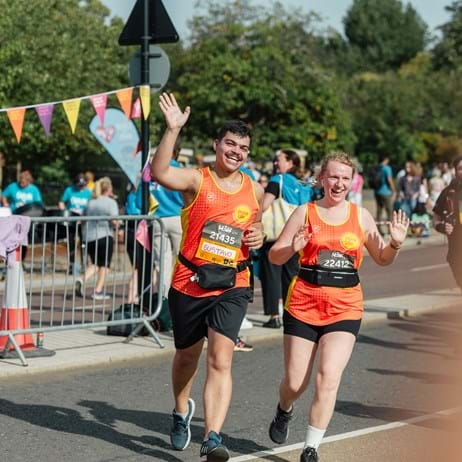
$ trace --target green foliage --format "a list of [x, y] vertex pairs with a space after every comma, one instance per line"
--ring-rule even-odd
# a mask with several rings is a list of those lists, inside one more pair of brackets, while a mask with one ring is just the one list
[[363, 70], [384, 71], [391, 69], [397, 69], [404, 63], [410, 60], [419, 52], [423, 50], [427, 42], [427, 27], [413, 7], [409, 3], [405, 8], [400, 0], [355, 0], [344, 18], [345, 32], [351, 47], [349, 51], [350, 59], [354, 60]]
[[347, 148], [352, 146], [353, 138], [348, 117], [342, 108], [335, 88], [336, 82], [333, 75], [311, 62], [311, 52], [315, 50], [317, 40], [313, 33], [312, 16], [288, 12], [280, 4], [276, 4], [269, 10], [263, 9], [255, 10], [249, 1], [237, 1], [224, 7], [219, 2], [207, 2], [208, 14], [196, 17], [192, 24], [192, 43], [178, 63], [179, 75], [174, 87], [178, 92], [183, 103], [191, 105], [192, 113], [187, 130], [187, 136], [193, 138], [196, 148], [210, 147], [210, 140], [218, 126], [226, 119], [239, 118], [246, 120], [253, 127], [254, 135], [252, 154], [255, 158], [271, 158], [276, 149], [289, 146], [309, 150], [311, 160], [318, 159], [328, 151], [335, 148]]
[[433, 61], [436, 69], [462, 69], [462, 1], [458, 0], [453, 2], [451, 5], [446, 7], [446, 10], [451, 13], [451, 18], [447, 23], [440, 27], [442, 35], [441, 39], [436, 45], [433, 51], [434, 58]]
[[[110, 90], [127, 86], [127, 50], [118, 46], [117, 39], [122, 26], [120, 20], [107, 25], [109, 11], [98, 0], [76, 1], [39, 0], [16, 1], [0, 0], [0, 65], [2, 72], [0, 83], [0, 99], [2, 107], [11, 107], [56, 101]], [[82, 100], [76, 133], [73, 137], [61, 104], [55, 105], [51, 134], [48, 140], [33, 109], [27, 109], [21, 142], [18, 146], [5, 112], [0, 114], [0, 151], [4, 152], [9, 164], [19, 160], [35, 174], [45, 165], [58, 164], [72, 172], [78, 171], [90, 160], [94, 164], [105, 163], [108, 157], [89, 133], [87, 127], [94, 113], [89, 100]]]

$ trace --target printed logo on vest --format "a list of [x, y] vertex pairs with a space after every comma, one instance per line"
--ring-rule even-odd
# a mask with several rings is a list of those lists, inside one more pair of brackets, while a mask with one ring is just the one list
[[251, 211], [250, 207], [246, 205], [240, 205], [235, 208], [233, 215], [234, 220], [238, 223], [244, 224], [248, 222], [250, 220], [252, 212]]
[[360, 245], [360, 241], [359, 237], [355, 234], [351, 232], [345, 232], [340, 238], [340, 243], [342, 247], [346, 250], [354, 250], [358, 249]]

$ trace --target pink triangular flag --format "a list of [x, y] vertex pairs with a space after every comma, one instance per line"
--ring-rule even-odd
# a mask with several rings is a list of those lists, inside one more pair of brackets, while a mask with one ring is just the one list
[[133, 104], [132, 108], [131, 117], [133, 119], [137, 118], [141, 118], [141, 102], [139, 97], [138, 97]]
[[48, 137], [50, 133], [51, 123], [54, 107], [54, 104], [45, 104], [37, 106], [35, 108], [41, 123], [43, 127], [47, 137]]
[[145, 220], [143, 220], [139, 222], [136, 232], [135, 237], [136, 235], [136, 239], [149, 253], [151, 250], [151, 246], [147, 224]]
[[100, 94], [98, 95], [94, 95], [90, 97], [90, 99], [95, 110], [100, 120], [102, 126], [104, 127], [104, 119], [107, 102], [107, 94]]

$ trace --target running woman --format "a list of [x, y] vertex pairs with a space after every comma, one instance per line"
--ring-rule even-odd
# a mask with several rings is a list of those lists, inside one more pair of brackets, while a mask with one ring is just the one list
[[185, 450], [191, 439], [190, 424], [195, 408], [190, 392], [205, 338], [208, 337], [207, 360], [207, 373], [204, 388], [205, 433], [200, 453], [208, 461], [225, 461], [230, 458], [220, 434], [230, 403], [232, 391], [231, 367], [234, 348], [242, 321], [245, 316], [250, 294], [249, 250], [260, 248], [263, 243], [260, 206], [263, 196], [263, 187], [238, 170], [248, 158], [251, 139], [249, 127], [239, 120], [226, 123], [219, 131], [213, 143], [216, 159], [214, 167], [197, 169], [173, 167], [170, 163], [173, 149], [178, 136], [190, 115], [190, 108], [180, 109], [173, 94], [160, 95], [160, 105], [167, 127], [151, 165], [151, 176], [164, 187], [183, 192], [184, 205], [181, 214], [183, 232], [178, 260], [174, 270], [169, 300], [176, 351], [172, 367], [172, 378], [175, 403], [171, 433], [171, 443], [175, 450]]
[[270, 426], [269, 435], [273, 442], [281, 444], [288, 440], [289, 424], [293, 414], [293, 403], [307, 390], [316, 354], [317, 364], [314, 380], [315, 394], [309, 410], [306, 438], [300, 462], [318, 462], [317, 451], [332, 416], [342, 375], [351, 355], [360, 326], [363, 309], [363, 295], [357, 271], [363, 259], [363, 245], [377, 264], [384, 266], [393, 262], [406, 237], [409, 220], [402, 212], [394, 213], [389, 224], [390, 240], [388, 244], [384, 242], [370, 213], [346, 200], [354, 173], [354, 165], [346, 153], [334, 152], [324, 158], [319, 178], [326, 194], [321, 200], [298, 207], [291, 216], [280, 236], [270, 251], [270, 262], [279, 265], [283, 264], [298, 252], [300, 259], [300, 271], [291, 283], [283, 317], [285, 371], [279, 390], [279, 401], [275, 416]]

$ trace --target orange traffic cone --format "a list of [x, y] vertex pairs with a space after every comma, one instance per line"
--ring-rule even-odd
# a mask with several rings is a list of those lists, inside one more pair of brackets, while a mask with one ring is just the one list
[[[23, 272], [20, 255], [19, 247], [15, 252], [15, 261], [8, 263], [7, 268], [5, 287], [0, 322], [0, 331], [23, 329], [27, 329], [30, 327], [29, 318], [29, 311], [27, 305], [27, 300]], [[29, 332], [25, 334], [16, 334], [14, 337], [19, 347], [25, 351], [35, 349], [33, 338]], [[8, 342], [8, 336], [0, 336], [0, 350], [4, 350]], [[10, 344], [10, 350], [14, 349], [14, 345]]]

